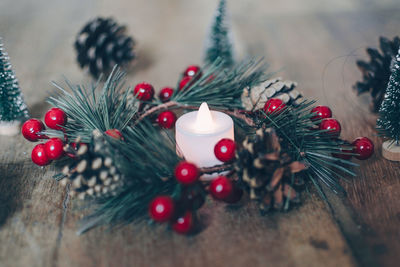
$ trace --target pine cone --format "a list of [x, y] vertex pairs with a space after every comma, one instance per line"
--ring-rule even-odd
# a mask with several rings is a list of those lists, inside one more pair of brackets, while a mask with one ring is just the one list
[[123, 184], [122, 177], [112, 160], [111, 157], [103, 156], [103, 153], [97, 153], [100, 151], [104, 152], [105, 140], [101, 133], [97, 131], [94, 134], [94, 143], [93, 147], [80, 143], [79, 140], [75, 140], [76, 147], [74, 148], [69, 145], [65, 145], [64, 149], [67, 153], [72, 154], [76, 160], [71, 164], [64, 167], [62, 172], [66, 177], [59, 182], [65, 186], [69, 183], [71, 183], [70, 195], [73, 196], [77, 195], [79, 199], [83, 199], [87, 196], [98, 197], [104, 197], [116, 194]]
[[244, 141], [241, 148], [238, 149], [236, 154], [235, 169], [238, 174], [239, 182], [249, 193], [251, 199], [259, 202], [259, 207], [261, 212], [266, 212], [273, 208], [279, 210], [286, 209], [285, 200], [296, 203], [299, 202], [299, 194], [296, 190], [303, 184], [303, 180], [298, 175], [294, 176], [294, 174], [298, 173], [306, 168], [304, 164], [298, 161], [293, 161], [288, 154], [282, 152], [278, 136], [272, 128], [257, 130], [256, 135], [252, 137], [247, 137]]
[[125, 26], [119, 26], [112, 18], [103, 18], [99, 17], [87, 23], [79, 33], [75, 42], [75, 48], [77, 52], [77, 60], [81, 67], [81, 68], [88, 67], [90, 73], [97, 78], [102, 73], [106, 74], [111, 71], [112, 68], [115, 64], [124, 65], [136, 57], [133, 50], [134, 42], [132, 38], [125, 35]]
[[357, 92], [358, 95], [369, 91], [373, 99], [370, 105], [371, 112], [378, 112], [381, 104], [383, 100], [389, 79], [391, 73], [392, 65], [400, 45], [400, 37], [395, 37], [392, 41], [384, 37], [380, 37], [379, 41], [381, 53], [378, 49], [368, 48], [366, 50], [370, 58], [369, 62], [358, 60], [356, 63], [362, 74], [362, 81], [357, 82], [353, 87]]
[[275, 79], [267, 80], [259, 85], [252, 88], [245, 88], [242, 94], [241, 99], [244, 107], [247, 111], [262, 109], [267, 101], [272, 98], [278, 98], [282, 100], [285, 104], [290, 105], [297, 106], [302, 100], [302, 94], [294, 88], [297, 86], [297, 82], [287, 81], [283, 81], [280, 77]]

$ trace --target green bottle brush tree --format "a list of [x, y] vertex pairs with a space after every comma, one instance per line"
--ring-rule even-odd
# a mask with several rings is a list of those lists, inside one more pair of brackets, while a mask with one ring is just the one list
[[0, 135], [14, 135], [19, 133], [19, 127], [22, 121], [26, 120], [29, 116], [28, 110], [23, 98], [19, 85], [14, 72], [10, 63], [8, 55], [4, 50], [1, 37], [0, 40]]

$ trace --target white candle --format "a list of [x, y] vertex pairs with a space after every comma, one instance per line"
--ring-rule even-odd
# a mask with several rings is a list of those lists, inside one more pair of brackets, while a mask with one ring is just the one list
[[234, 140], [234, 130], [233, 121], [231, 117], [222, 112], [212, 111], [209, 110], [207, 103], [202, 103], [198, 111], [190, 112], [183, 115], [176, 121], [176, 140], [177, 150], [186, 160], [195, 164], [199, 167], [209, 167], [221, 164], [223, 163], [214, 156], [214, 148], [217, 142], [223, 138], [229, 138]]

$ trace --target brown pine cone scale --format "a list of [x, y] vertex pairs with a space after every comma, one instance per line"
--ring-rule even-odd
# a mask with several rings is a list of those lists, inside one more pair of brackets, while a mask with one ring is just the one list
[[257, 130], [256, 135], [251, 137], [247, 137], [243, 142], [241, 147], [237, 149], [235, 165], [235, 169], [238, 174], [239, 184], [249, 193], [250, 199], [257, 201], [261, 212], [266, 212], [273, 209], [277, 210], [281, 210], [285, 209], [285, 203], [299, 203], [299, 194], [296, 190], [303, 182], [300, 176], [296, 175], [307, 167], [299, 161], [293, 161], [288, 154], [281, 151], [280, 140], [272, 128]]

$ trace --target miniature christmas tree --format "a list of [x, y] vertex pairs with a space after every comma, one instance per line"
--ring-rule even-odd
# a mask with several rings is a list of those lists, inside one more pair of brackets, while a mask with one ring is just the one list
[[20, 123], [29, 117], [29, 114], [17, 81], [16, 77], [9, 60], [8, 54], [4, 50], [1, 38], [0, 39], [0, 135], [16, 135], [19, 131], [19, 127]]
[[222, 58], [226, 67], [231, 67], [234, 63], [234, 55], [233, 48], [232, 35], [230, 30], [227, 16], [226, 11], [226, 0], [220, 0], [215, 16], [210, 28], [208, 37], [206, 41], [205, 52], [205, 63], [210, 63], [214, 62], [218, 58]]
[[383, 156], [390, 160], [400, 161], [400, 49], [393, 64], [392, 71], [386, 91], [385, 96], [379, 111], [379, 117], [377, 121], [377, 126], [378, 130], [384, 137], [390, 139], [383, 143]]

